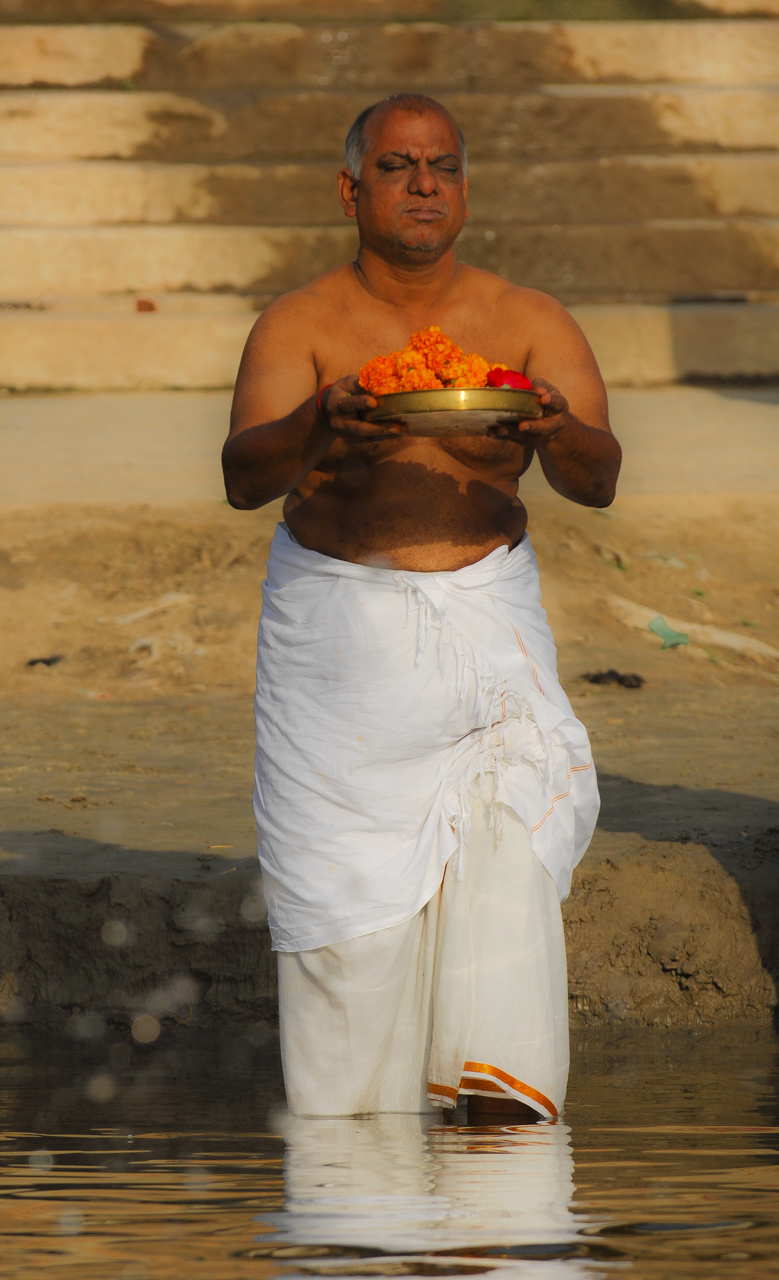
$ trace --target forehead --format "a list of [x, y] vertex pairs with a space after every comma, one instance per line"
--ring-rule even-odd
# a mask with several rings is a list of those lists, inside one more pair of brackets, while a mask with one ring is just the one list
[[378, 154], [388, 151], [431, 151], [437, 154], [452, 153], [459, 155], [460, 143], [457, 127], [450, 116], [435, 110], [415, 111], [393, 106], [376, 112], [367, 122], [366, 133], [369, 151]]

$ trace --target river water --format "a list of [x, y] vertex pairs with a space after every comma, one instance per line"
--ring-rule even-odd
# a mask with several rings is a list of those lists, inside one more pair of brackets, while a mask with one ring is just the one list
[[623, 1276], [633, 1280], [755, 1280], [779, 1275], [779, 1121], [777, 1041], [771, 1032], [742, 1027], [713, 1031], [580, 1033], [574, 1038], [570, 1092], [564, 1122], [482, 1129], [441, 1125], [437, 1115], [302, 1120], [285, 1113], [276, 1036], [263, 1028], [243, 1032], [164, 1028], [153, 1044], [135, 1045], [127, 1032], [92, 1018], [75, 1018], [63, 1034], [42, 1036], [13, 1026], [0, 1033], [0, 1276], [127, 1280], [231, 1280], [271, 1276], [433, 1276], [508, 1273], [519, 1280], [578, 1280]]

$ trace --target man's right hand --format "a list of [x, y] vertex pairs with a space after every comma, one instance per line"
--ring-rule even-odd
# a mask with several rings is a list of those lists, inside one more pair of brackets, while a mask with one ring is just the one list
[[319, 411], [330, 430], [342, 439], [353, 442], [376, 440], [406, 434], [406, 429], [401, 423], [393, 422], [378, 423], [365, 421], [362, 416], [368, 410], [376, 407], [377, 399], [361, 389], [357, 377], [351, 375], [339, 379], [324, 390], [319, 399]]

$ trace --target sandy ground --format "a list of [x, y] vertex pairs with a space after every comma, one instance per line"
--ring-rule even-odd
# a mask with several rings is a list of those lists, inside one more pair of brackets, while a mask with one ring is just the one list
[[[170, 456], [170, 441], [145, 455], [151, 493], [176, 490], [177, 505], [30, 501], [23, 455], [37, 454], [44, 499], [56, 483], [56, 464], [34, 432], [34, 397], [10, 406], [29, 414], [28, 437], [15, 453], [19, 502], [0, 508], [0, 671], [2, 734], [0, 878], [10, 929], [0, 955], [0, 1012], [55, 1005], [71, 1010], [119, 1002], [117, 984], [133, 990], [134, 1007], [177, 973], [196, 972], [199, 992], [212, 1009], [267, 1013], [274, 980], [258, 913], [251, 810], [253, 652], [264, 563], [277, 509], [242, 514], [196, 492], [191, 476], [204, 469], [216, 400], [201, 421], [201, 443], [181, 473]], [[604, 797], [600, 827], [566, 907], [573, 1007], [582, 1022], [622, 1019], [665, 1024], [738, 1017], [770, 1019], [778, 972], [779, 824], [777, 704], [779, 662], [694, 638], [692, 644], [663, 651], [656, 635], [623, 622], [614, 596], [678, 621], [720, 628], [779, 649], [779, 510], [776, 503], [779, 418], [775, 392], [754, 396], [676, 389], [633, 396], [626, 484], [610, 512], [595, 512], [558, 500], [532, 472], [526, 490], [549, 618], [557, 639], [562, 681], [592, 737]], [[131, 922], [137, 953], [128, 977], [129, 952], [99, 946], [106, 920]], [[54, 983], [67, 929], [84, 933], [79, 975]], [[81, 453], [77, 494], [101, 492], [100, 450]], [[611, 668], [644, 676], [641, 689], [589, 684], [583, 674]], [[716, 397], [719, 415], [707, 440], [697, 412]], [[104, 447], [126, 448], [117, 429]], [[29, 661], [58, 657], [51, 667]]]

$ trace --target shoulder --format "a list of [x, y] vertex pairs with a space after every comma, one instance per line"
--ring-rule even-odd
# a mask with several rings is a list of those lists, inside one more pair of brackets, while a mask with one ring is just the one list
[[521, 317], [526, 321], [530, 320], [535, 327], [541, 327], [559, 331], [580, 331], [577, 322], [564, 305], [551, 295], [536, 289], [501, 281], [500, 286], [496, 289], [495, 306], [499, 313], [507, 318], [516, 319]]
[[551, 295], [536, 289], [512, 283], [497, 274], [470, 266], [464, 266], [466, 292], [470, 301], [492, 316], [497, 327], [501, 329], [507, 325], [511, 331], [540, 335], [544, 333], [560, 338], [566, 335], [583, 338], [582, 331], [574, 318], [564, 305]]
[[265, 307], [252, 328], [249, 338], [249, 346], [285, 341], [292, 337], [298, 348], [310, 339], [312, 351], [316, 343], [317, 335], [321, 335], [323, 323], [330, 326], [334, 308], [347, 290], [351, 274], [351, 267], [338, 267], [302, 287], [279, 296]]
[[511, 319], [531, 317], [541, 323], [555, 326], [579, 328], [576, 322], [564, 305], [551, 295], [537, 289], [515, 284], [492, 272], [470, 266], [463, 265], [466, 288], [469, 295], [494, 309], [500, 316]]
[[594, 359], [588, 340], [575, 318], [565, 306], [554, 297], [539, 290], [506, 283], [495, 298], [495, 315], [499, 323], [510, 329], [519, 330], [525, 335], [529, 353], [546, 353], [553, 350], [570, 359], [582, 360], [594, 364]]

